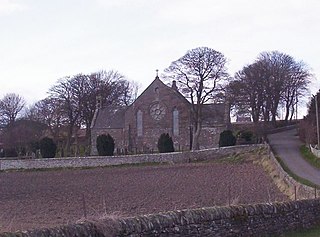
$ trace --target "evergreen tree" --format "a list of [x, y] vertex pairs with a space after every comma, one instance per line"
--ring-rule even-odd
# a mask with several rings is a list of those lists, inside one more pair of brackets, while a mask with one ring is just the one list
[[219, 143], [219, 147], [232, 146], [234, 146], [236, 143], [236, 138], [233, 134], [232, 131], [228, 130], [223, 131], [220, 135]]
[[97, 138], [97, 142], [96, 144], [99, 156], [113, 156], [114, 154], [115, 143], [114, 140], [110, 134], [105, 135], [104, 133], [103, 135], [99, 135]]
[[56, 154], [57, 147], [52, 138], [44, 137], [44, 138], [40, 140], [40, 152], [42, 157], [45, 158], [54, 158]]
[[174, 147], [172, 137], [170, 137], [168, 133], [165, 133], [161, 134], [158, 140], [158, 144], [157, 144], [159, 152], [161, 153], [174, 152]]

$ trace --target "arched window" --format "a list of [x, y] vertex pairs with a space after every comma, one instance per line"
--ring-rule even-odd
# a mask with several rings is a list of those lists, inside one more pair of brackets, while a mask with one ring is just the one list
[[176, 107], [173, 111], [173, 135], [175, 136], [179, 136], [179, 112]]
[[137, 134], [138, 136], [142, 136], [143, 134], [143, 114], [141, 110], [138, 110], [137, 115]]

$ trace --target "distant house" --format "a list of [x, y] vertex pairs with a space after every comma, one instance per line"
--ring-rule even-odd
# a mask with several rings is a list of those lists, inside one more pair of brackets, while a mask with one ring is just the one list
[[[162, 133], [168, 133], [173, 138], [175, 150], [189, 150], [191, 146], [192, 138], [191, 104], [178, 90], [174, 81], [171, 87], [165, 85], [157, 76], [154, 80], [140, 96], [136, 99], [134, 103], [125, 108], [119, 108], [115, 110], [98, 105], [91, 126], [91, 151], [92, 155], [97, 155], [96, 140], [99, 135], [108, 133], [114, 138], [117, 151], [125, 153], [128, 152], [157, 152], [157, 141]], [[206, 104], [203, 108], [203, 117], [201, 137], [199, 141], [201, 148], [217, 147], [220, 133], [226, 129], [227, 125], [230, 121], [229, 108], [225, 103], [219, 104]]]

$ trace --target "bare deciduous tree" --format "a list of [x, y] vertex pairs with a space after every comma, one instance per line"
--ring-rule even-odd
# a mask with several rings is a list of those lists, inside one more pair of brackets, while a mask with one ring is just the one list
[[286, 81], [284, 87], [284, 93], [283, 93], [281, 102], [283, 105], [285, 109], [285, 121], [292, 120], [295, 112], [296, 114], [297, 112], [297, 108], [299, 99], [304, 97], [308, 91], [308, 86], [310, 82], [310, 81], [313, 76], [305, 63], [301, 62], [293, 62], [291, 66], [292, 70], [291, 69], [290, 77]]
[[65, 147], [66, 155], [70, 155], [70, 149], [72, 141], [72, 137], [78, 128], [82, 127], [86, 127], [86, 133], [87, 143], [90, 144], [90, 132], [92, 120], [96, 109], [96, 98], [100, 96], [101, 102], [104, 106], [111, 106], [115, 108], [119, 106], [124, 106], [130, 104], [132, 100], [132, 88], [131, 83], [127, 81], [123, 75], [116, 71], [101, 71], [88, 75], [80, 74], [70, 77], [66, 77], [59, 80], [49, 91], [50, 96], [49, 97], [50, 101], [54, 101], [58, 106], [60, 115], [59, 118], [63, 126], [67, 128], [67, 135]]
[[261, 53], [254, 63], [245, 67], [235, 75], [235, 81], [231, 82], [229, 86], [230, 94], [234, 101], [234, 105], [239, 108], [244, 108], [251, 111], [251, 116], [256, 124], [259, 120], [268, 121], [272, 121], [275, 126], [275, 124], [279, 109], [279, 105], [283, 104], [285, 106], [286, 110], [285, 120], [288, 121], [290, 113], [292, 118], [294, 111], [294, 107], [299, 99], [303, 96], [307, 90], [307, 86], [309, 83], [312, 75], [307, 67], [304, 63], [295, 61], [294, 58], [286, 54], [275, 51]]
[[65, 125], [67, 129], [66, 145], [65, 146], [66, 151], [66, 155], [71, 155], [70, 152], [71, 142], [73, 133], [76, 126], [80, 126], [80, 122], [81, 110], [83, 108], [83, 104], [84, 96], [86, 92], [85, 88], [85, 84], [87, 76], [80, 74], [73, 77], [66, 77], [59, 80], [57, 84], [52, 87], [49, 92], [50, 93], [50, 97], [58, 103], [61, 109], [61, 112], [66, 121]]
[[254, 122], [258, 122], [262, 112], [264, 97], [265, 96], [263, 86], [262, 79], [259, 75], [259, 68], [257, 64], [252, 64], [245, 67], [240, 71], [236, 73], [234, 81], [230, 82], [228, 89], [231, 105], [237, 109], [241, 114], [250, 111]]
[[20, 95], [13, 93], [9, 93], [4, 96], [0, 101], [0, 123], [4, 126], [8, 125], [14, 122], [17, 117], [24, 107], [25, 105], [25, 101]]
[[91, 125], [92, 121], [96, 108], [96, 100], [98, 96], [101, 101], [102, 106], [110, 106], [116, 108], [119, 106], [126, 106], [132, 103], [134, 98], [133, 93], [135, 89], [135, 83], [127, 81], [123, 75], [116, 71], [110, 70], [112, 71], [100, 71], [92, 74], [87, 77], [86, 92], [84, 96], [82, 109], [81, 116], [81, 123], [85, 126], [86, 130], [86, 135], [88, 146], [90, 143]]
[[203, 105], [213, 99], [222, 88], [223, 82], [228, 76], [226, 66], [226, 59], [222, 53], [206, 47], [199, 47], [189, 51], [181, 58], [171, 63], [171, 64], [165, 71], [167, 77], [174, 79], [184, 95], [190, 100], [191, 104], [193, 128], [192, 132], [193, 136], [192, 141], [192, 150], [196, 150], [199, 149], [199, 137], [201, 132], [202, 122], [202, 109]]
[[27, 119], [34, 121], [36, 121], [46, 125], [48, 130], [50, 131], [50, 134], [57, 143], [60, 130], [64, 123], [66, 122], [61, 111], [62, 110], [61, 106], [57, 100], [53, 98], [48, 97], [44, 99], [39, 101], [29, 108], [29, 109], [26, 114]]

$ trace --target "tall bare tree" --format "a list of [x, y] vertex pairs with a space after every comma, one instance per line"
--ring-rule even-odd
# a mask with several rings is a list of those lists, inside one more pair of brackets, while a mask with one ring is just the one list
[[313, 76], [308, 67], [304, 62], [293, 62], [291, 66], [290, 75], [286, 81], [284, 87], [284, 92], [282, 96], [281, 102], [284, 106], [285, 110], [285, 118], [284, 116], [285, 121], [292, 120], [295, 113], [297, 114], [297, 111], [299, 99], [304, 97], [308, 91], [308, 86]]
[[89, 75], [80, 74], [70, 77], [66, 77], [59, 80], [49, 91], [50, 97], [49, 95], [50, 100], [55, 102], [58, 106], [60, 114], [60, 121], [67, 129], [67, 136], [65, 148], [66, 155], [70, 155], [70, 149], [72, 141], [72, 137], [78, 128], [82, 127], [86, 127], [86, 133], [87, 143], [90, 144], [90, 128], [96, 107], [96, 98], [100, 96], [101, 102], [104, 106], [112, 106], [114, 107], [128, 105], [132, 99], [132, 85], [127, 81], [123, 75], [116, 71], [100, 71]]
[[50, 134], [55, 141], [56, 142], [58, 141], [58, 137], [61, 129], [66, 122], [66, 120], [63, 114], [62, 115], [62, 110], [61, 105], [58, 100], [55, 99], [50, 97], [48, 97], [44, 99], [39, 101], [33, 105], [29, 108], [26, 114], [26, 118], [30, 120], [39, 122], [46, 125], [48, 130], [50, 131]]
[[82, 74], [79, 74], [72, 77], [66, 77], [59, 80], [57, 84], [52, 87], [49, 92], [50, 96], [53, 100], [57, 101], [61, 109], [61, 113], [66, 120], [67, 135], [65, 149], [66, 153], [65, 154], [69, 156], [70, 155], [70, 151], [73, 133], [76, 126], [80, 126], [80, 119], [81, 113], [83, 106], [83, 102], [86, 92], [85, 87], [87, 76]]
[[199, 138], [202, 126], [202, 111], [203, 105], [213, 99], [221, 90], [224, 83], [228, 76], [226, 66], [227, 60], [223, 54], [208, 47], [200, 47], [188, 51], [183, 57], [171, 63], [171, 64], [165, 71], [167, 77], [174, 79], [184, 95], [190, 100], [191, 106], [193, 127], [192, 134], [192, 150], [196, 150], [199, 149]]
[[262, 113], [263, 109], [263, 102], [265, 101], [264, 97], [265, 97], [263, 82], [262, 78], [259, 72], [259, 65], [254, 63], [245, 67], [240, 71], [235, 74], [235, 80], [230, 82], [228, 87], [228, 91], [229, 101], [233, 107], [235, 107], [237, 111], [241, 114], [246, 113], [249, 111], [251, 115], [254, 122], [258, 122]]
[[0, 101], [0, 123], [4, 126], [8, 125], [14, 122], [17, 117], [21, 112], [25, 106], [25, 101], [20, 95], [13, 93], [9, 93], [4, 96]]
[[126, 106], [132, 103], [134, 98], [133, 93], [135, 89], [135, 85], [133, 82], [129, 82], [122, 74], [116, 71], [110, 70], [112, 71], [101, 71], [93, 73], [87, 77], [87, 79], [84, 98], [82, 102], [83, 103], [81, 115], [81, 123], [85, 126], [86, 130], [86, 135], [88, 146], [90, 143], [91, 125], [92, 121], [96, 108], [96, 100], [98, 96], [103, 107], [107, 106], [116, 108], [120, 106]]
[[285, 104], [286, 112], [285, 120], [288, 121], [291, 110], [291, 119], [294, 111], [294, 107], [299, 99], [304, 95], [307, 90], [307, 86], [312, 78], [310, 71], [304, 63], [295, 61], [294, 58], [286, 54], [275, 51], [261, 53], [255, 61], [255, 62], [245, 67], [235, 75], [235, 81], [229, 84], [230, 91], [236, 105], [239, 107], [250, 109], [254, 123], [262, 119], [264, 121], [272, 121], [275, 126], [280, 104]]

